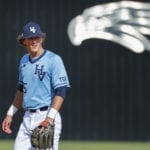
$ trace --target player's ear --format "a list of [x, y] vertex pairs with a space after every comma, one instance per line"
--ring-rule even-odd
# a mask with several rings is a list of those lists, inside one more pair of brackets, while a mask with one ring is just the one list
[[23, 38], [22, 41], [23, 42], [21, 42], [23, 46], [26, 46], [26, 42]]
[[46, 39], [42, 37], [41, 40], [41, 44], [43, 44], [45, 40]]

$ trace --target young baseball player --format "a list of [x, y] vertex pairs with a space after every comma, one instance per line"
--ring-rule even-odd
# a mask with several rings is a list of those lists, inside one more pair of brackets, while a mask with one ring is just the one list
[[61, 130], [62, 125], [61, 122], [61, 118], [59, 112], [65, 98], [67, 88], [70, 87], [67, 74], [62, 60], [60, 56], [44, 48], [43, 45], [46, 35], [41, 29], [37, 23], [33, 22], [28, 22], [23, 28], [22, 32], [17, 38], [20, 44], [26, 47], [28, 53], [23, 56], [20, 61], [19, 70], [18, 91], [17, 89], [16, 95], [13, 100], [12, 104], [9, 108], [5, 118], [4, 119], [2, 125], [2, 130], [7, 133], [12, 134], [11, 125], [14, 115], [22, 106], [25, 111], [25, 113], [16, 138], [14, 146], [14, 150], [34, 150], [35, 148], [31, 146], [31, 141], [30, 141], [32, 130], [41, 124], [54, 124], [54, 138], [52, 150], [58, 150], [58, 147]]

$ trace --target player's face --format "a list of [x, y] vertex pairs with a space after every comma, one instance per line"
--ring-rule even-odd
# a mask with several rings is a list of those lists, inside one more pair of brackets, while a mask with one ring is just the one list
[[32, 37], [24, 40], [24, 44], [28, 50], [30, 54], [31, 53], [32, 54], [33, 52], [33, 54], [38, 52], [42, 47], [43, 38], [39, 37]]

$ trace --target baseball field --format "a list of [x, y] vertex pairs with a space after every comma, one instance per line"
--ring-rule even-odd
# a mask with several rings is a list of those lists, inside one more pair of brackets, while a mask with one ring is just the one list
[[[110, 142], [94, 141], [96, 142], [88, 141], [61, 141], [59, 150], [92, 150], [90, 149], [95, 150], [149, 150], [150, 148], [150, 142]], [[11, 140], [0, 140], [0, 149], [3, 150], [13, 150], [13, 141]]]

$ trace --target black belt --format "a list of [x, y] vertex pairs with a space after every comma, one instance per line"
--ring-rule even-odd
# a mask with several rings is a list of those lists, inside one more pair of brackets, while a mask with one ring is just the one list
[[49, 107], [47, 106], [43, 106], [45, 107], [42, 107], [38, 109], [28, 109], [29, 112], [35, 113], [37, 110], [44, 111], [48, 110]]

